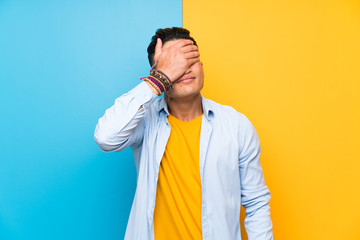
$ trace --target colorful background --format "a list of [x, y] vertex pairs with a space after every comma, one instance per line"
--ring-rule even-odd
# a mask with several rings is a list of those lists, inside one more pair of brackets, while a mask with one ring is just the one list
[[98, 119], [117, 97], [131, 89], [149, 70], [146, 54], [146, 47], [157, 28], [180, 26], [187, 27], [198, 42], [205, 71], [204, 97], [232, 106], [249, 117], [260, 135], [262, 149], [262, 161], [266, 182], [272, 194], [270, 205], [274, 229], [274, 239], [285, 240], [315, 239], [360, 239], [360, 189], [360, 125], [360, 1], [281, 1], [203, 1], [151, 1], [137, 0], [125, 2], [112, 0], [104, 1], [37, 1], [3, 0], [0, 4], [0, 122], [2, 129], [0, 136], [0, 239], [12, 240], [37, 239], [123, 239], [136, 184], [136, 171], [130, 149], [120, 153], [102, 153], [93, 140], [93, 132]]

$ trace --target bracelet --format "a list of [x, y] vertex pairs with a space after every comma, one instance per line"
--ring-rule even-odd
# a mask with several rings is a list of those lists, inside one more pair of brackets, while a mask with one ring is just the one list
[[168, 81], [169, 82], [171, 83], [171, 81], [169, 77], [163, 72], [159, 70], [156, 69], [156, 71], [163, 75]]
[[150, 74], [147, 78], [149, 79], [157, 85], [158, 85], [159, 89], [160, 87], [161, 92], [164, 92], [165, 88], [164, 84], [162, 82], [155, 78], [150, 76]]
[[160, 96], [162, 93], [162, 92], [158, 86], [148, 78], [144, 77], [145, 78], [140, 78], [142, 79], [146, 82], [148, 82], [151, 86], [155, 88], [158, 93], [159, 94], [156, 94]]
[[165, 87], [162, 82], [157, 79], [152, 77], [149, 75], [148, 77], [144, 77], [140, 79], [145, 79], [149, 80], [155, 84], [160, 89], [161, 93], [164, 92], [165, 88]]
[[172, 82], [171, 81], [167, 75], [160, 71], [155, 68], [152, 68], [152, 69], [149, 76], [154, 78], [158, 80], [162, 83], [165, 88], [166, 91], [173, 88]]

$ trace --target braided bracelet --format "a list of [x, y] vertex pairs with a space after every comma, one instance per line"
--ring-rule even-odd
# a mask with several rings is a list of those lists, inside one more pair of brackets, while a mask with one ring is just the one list
[[165, 88], [164, 84], [162, 82], [155, 78], [150, 76], [150, 74], [148, 77], [144, 77], [140, 79], [142, 80], [143, 79], [147, 79], [147, 81], [151, 81], [152, 82], [160, 89], [161, 93], [164, 92]]
[[160, 88], [161, 92], [164, 92], [165, 88], [164, 84], [162, 82], [155, 78], [149, 75], [147, 78], [151, 80], [153, 82]]
[[152, 81], [148, 78], [144, 77], [145, 78], [140, 78], [142, 79], [146, 82], [148, 82], [151, 86], [155, 88], [158, 93], [159, 97], [162, 93], [162, 92], [159, 86], [157, 85]]
[[171, 81], [169, 77], [163, 72], [157, 69], [157, 62], [155, 62], [155, 64], [151, 67], [150, 72], [150, 76], [149, 74], [148, 78], [152, 78], [152, 80], [158, 81], [163, 87], [166, 91], [173, 88], [172, 82]]
[[152, 69], [149, 76], [154, 78], [160, 81], [164, 86], [166, 91], [173, 88], [172, 82], [171, 81], [167, 75], [160, 71], [155, 68], [152, 68]]

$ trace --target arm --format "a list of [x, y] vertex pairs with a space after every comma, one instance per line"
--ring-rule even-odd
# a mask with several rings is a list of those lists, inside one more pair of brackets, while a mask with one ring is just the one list
[[144, 123], [143, 119], [147, 110], [150, 106], [152, 102], [156, 99], [157, 95], [153, 93], [153, 89], [148, 86], [146, 82], [142, 82], [130, 91], [116, 99], [114, 105], [107, 109], [104, 115], [99, 120], [95, 129], [94, 138], [100, 149], [107, 152], [120, 151], [126, 148], [126, 147], [141, 143], [142, 141], [144, 129]]
[[270, 206], [269, 208], [270, 193], [265, 183], [262, 168], [260, 162], [260, 143], [259, 138], [254, 128], [249, 120], [243, 115], [242, 117], [239, 135], [241, 147], [240, 146], [241, 151], [239, 157], [239, 162], [241, 186], [241, 194], [242, 204], [246, 210], [245, 227], [249, 240], [269, 240], [273, 239], [272, 228], [272, 224], [270, 216]]
[[[146, 110], [151, 104], [155, 100], [157, 91], [148, 82], [143, 82], [128, 93], [123, 95], [115, 100], [115, 104], [106, 111], [103, 117], [99, 119], [94, 135], [94, 139], [101, 149], [108, 152], [115, 151], [120, 151], [124, 149], [128, 146], [133, 146], [142, 142], [144, 130], [144, 123], [143, 119], [145, 115]], [[170, 46], [163, 49], [161, 39], [158, 37], [155, 49], [155, 54], [154, 59], [157, 64], [158, 69], [164, 71], [174, 81], [184, 73], [189, 66], [199, 60], [199, 54], [196, 47], [191, 40], [182, 40]]]

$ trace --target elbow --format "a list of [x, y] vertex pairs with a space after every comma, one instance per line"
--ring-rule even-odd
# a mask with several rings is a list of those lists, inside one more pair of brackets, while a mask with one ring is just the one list
[[121, 142], [117, 141], [111, 137], [105, 135], [99, 134], [96, 130], [94, 134], [94, 139], [96, 143], [103, 152], [115, 152], [122, 151], [126, 146], [127, 141], [123, 142]]
[[249, 216], [253, 215], [258, 211], [261, 209], [269, 209], [269, 202], [271, 198], [271, 196], [270, 192], [267, 187], [268, 186], [264, 186], [253, 193], [252, 191], [250, 195], [249, 192], [242, 197], [242, 204], [245, 208], [246, 210], [246, 214]]
[[112, 152], [113, 150], [109, 144], [108, 144], [106, 139], [98, 136], [95, 133], [94, 135], [94, 139], [96, 143], [102, 151], [107, 152]]
[[94, 139], [96, 143], [103, 152], [112, 152], [113, 150], [112, 145], [108, 143], [110, 143], [110, 139], [105, 133], [99, 125], [99, 123], [98, 123], [95, 129], [94, 134]]

